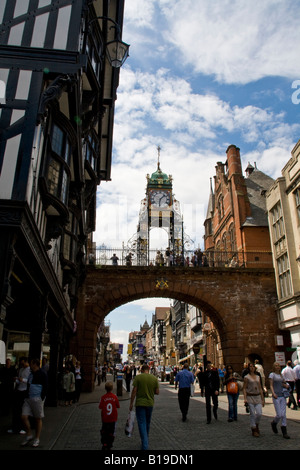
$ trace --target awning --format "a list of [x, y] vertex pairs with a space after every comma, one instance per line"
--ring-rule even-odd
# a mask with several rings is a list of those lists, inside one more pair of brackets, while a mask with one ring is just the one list
[[180, 363], [187, 360], [188, 359], [193, 356], [195, 355], [193, 354], [191, 354], [187, 356], [183, 358], [181, 358], [178, 362]]

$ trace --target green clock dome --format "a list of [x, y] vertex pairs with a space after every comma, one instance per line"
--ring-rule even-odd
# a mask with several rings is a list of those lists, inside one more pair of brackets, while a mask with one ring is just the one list
[[152, 173], [151, 177], [148, 177], [148, 187], [160, 187], [171, 188], [172, 186], [172, 177], [170, 176], [165, 173], [164, 174], [160, 168], [160, 164], [158, 161], [157, 170], [153, 173]]

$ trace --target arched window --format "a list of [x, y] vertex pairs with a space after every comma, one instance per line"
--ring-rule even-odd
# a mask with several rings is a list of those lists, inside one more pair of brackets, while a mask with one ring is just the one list
[[224, 214], [224, 200], [223, 195], [220, 195], [218, 199], [218, 203], [217, 205], [219, 221], [223, 218]]

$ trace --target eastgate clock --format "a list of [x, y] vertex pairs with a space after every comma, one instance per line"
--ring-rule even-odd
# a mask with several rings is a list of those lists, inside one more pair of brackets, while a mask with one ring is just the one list
[[170, 205], [171, 199], [169, 191], [155, 190], [150, 192], [150, 201], [153, 206], [161, 208], [164, 208]]

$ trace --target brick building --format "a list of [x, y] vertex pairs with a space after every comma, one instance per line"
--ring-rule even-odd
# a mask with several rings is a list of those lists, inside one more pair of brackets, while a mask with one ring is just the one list
[[[246, 176], [243, 175], [239, 148], [234, 145], [230, 145], [227, 150], [227, 159], [225, 163], [217, 162], [213, 185], [211, 181], [211, 189], [206, 218], [204, 223], [205, 229], [204, 244], [205, 250], [208, 255], [211, 264], [217, 265], [217, 263], [229, 264], [233, 259], [237, 261], [238, 265], [247, 264], [248, 268], [253, 262], [257, 268], [259, 262], [264, 266], [272, 266], [272, 262], [265, 194], [274, 180], [250, 164], [245, 170]], [[213, 259], [209, 252], [215, 252]]]

